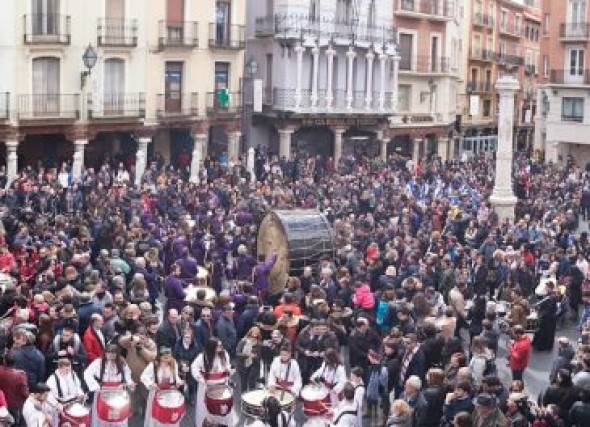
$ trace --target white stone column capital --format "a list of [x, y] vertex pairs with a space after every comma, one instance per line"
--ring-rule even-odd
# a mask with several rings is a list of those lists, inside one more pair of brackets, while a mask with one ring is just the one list
[[382, 62], [386, 62], [388, 58], [388, 55], [384, 54], [385, 53], [381, 53], [378, 55], [378, 59]]
[[337, 51], [330, 45], [326, 51], [326, 54], [328, 57], [332, 56], [332, 57], [336, 55]]
[[292, 128], [281, 128], [277, 130], [280, 135], [291, 135], [293, 134], [295, 130]]
[[368, 60], [372, 60], [374, 59], [376, 55], [375, 54], [372, 50], [369, 50], [367, 54], [365, 56]]
[[350, 60], [355, 59], [357, 55], [356, 51], [354, 51], [352, 47], [346, 52], [346, 57]]
[[19, 141], [17, 140], [9, 140], [5, 141], [5, 144], [7, 151], [12, 151], [16, 152], [18, 148], [19, 144]]

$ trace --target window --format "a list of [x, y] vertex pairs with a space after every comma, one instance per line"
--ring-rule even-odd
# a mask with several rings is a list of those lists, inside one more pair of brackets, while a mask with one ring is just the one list
[[543, 55], [543, 74], [546, 78], [549, 74], [549, 59], [547, 55]]
[[337, 22], [342, 23], [349, 23], [352, 18], [351, 0], [337, 0], [336, 11], [336, 18]]
[[569, 72], [570, 76], [583, 76], [584, 72], [584, 50], [580, 49], [573, 49], [570, 51], [570, 55]]
[[216, 3], [215, 21], [216, 23], [215, 27], [216, 29], [216, 45], [227, 45], [230, 41], [230, 19], [231, 15], [230, 10], [230, 2], [226, 0], [218, 0]]
[[32, 71], [33, 83], [33, 88], [32, 107], [35, 114], [54, 113], [59, 111], [60, 77], [60, 59], [52, 57], [42, 57], [33, 59], [33, 67]]
[[518, 34], [519, 33], [521, 32], [521, 17], [517, 15], [518, 16], [515, 16], [514, 32]]
[[370, 28], [374, 28], [376, 25], [376, 5], [375, 0], [372, 0], [369, 5], [368, 15], [367, 22], [367, 26]]
[[60, 5], [60, 0], [32, 0], [32, 3], [31, 7], [33, 16], [32, 27], [33, 35], [40, 36], [55, 36], [60, 34], [60, 21], [59, 17]]
[[410, 109], [411, 87], [411, 85], [398, 85], [398, 111], [409, 111]]
[[119, 111], [123, 109], [124, 103], [123, 94], [125, 90], [125, 63], [122, 59], [107, 59], [104, 64], [104, 111]]
[[501, 11], [501, 29], [505, 31], [506, 31], [508, 23], [508, 15], [507, 11], [503, 11], [505, 10]]
[[547, 12], [544, 16], [543, 23], [543, 34], [547, 35], [548, 33], [549, 35], [550, 25], [550, 16]]
[[562, 100], [562, 121], [582, 122], [584, 114], [584, 98], [564, 97]]
[[400, 58], [399, 69], [402, 70], [412, 70], [413, 52], [413, 35], [401, 33], [399, 36], [399, 44]]
[[570, 23], [575, 25], [576, 24], [580, 24], [586, 21], [586, 0], [571, 0], [570, 4], [571, 16]]
[[311, 0], [310, 5], [310, 19], [315, 22], [319, 19], [320, 15], [320, 9], [319, 0]]
[[164, 106], [165, 113], [179, 113], [182, 107], [183, 75], [183, 62], [166, 62], [165, 67], [165, 83]]
[[483, 103], [483, 117], [490, 117], [491, 111], [491, 100], [484, 100]]

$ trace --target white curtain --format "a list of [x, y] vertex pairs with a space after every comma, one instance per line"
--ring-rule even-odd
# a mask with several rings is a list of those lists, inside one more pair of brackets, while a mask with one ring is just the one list
[[33, 71], [32, 75], [33, 81], [33, 94], [31, 102], [32, 109], [35, 113], [52, 112], [59, 112], [60, 78], [60, 62], [59, 58], [47, 57], [33, 59]]
[[105, 61], [104, 66], [104, 111], [122, 110], [124, 106], [125, 78], [125, 64], [123, 60], [114, 58]]

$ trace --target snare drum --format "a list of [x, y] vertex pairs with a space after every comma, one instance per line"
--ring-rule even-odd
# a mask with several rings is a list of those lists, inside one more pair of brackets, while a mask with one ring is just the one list
[[130, 398], [127, 390], [111, 388], [103, 388], [98, 392], [97, 401], [97, 415], [99, 420], [110, 423], [119, 423], [127, 420], [130, 415]]
[[528, 333], [536, 333], [539, 327], [539, 322], [538, 315], [536, 311], [532, 310], [530, 314], [527, 317], [526, 322], [526, 326], [525, 331]]
[[310, 384], [304, 387], [301, 392], [301, 397], [303, 401], [303, 411], [305, 415], [311, 417], [325, 415], [328, 411], [330, 407], [330, 401], [329, 390], [323, 385]]
[[152, 418], [162, 424], [178, 424], [186, 412], [184, 395], [177, 390], [173, 389], [168, 390], [160, 390], [155, 392], [152, 404]]
[[289, 413], [293, 413], [295, 405], [295, 396], [291, 393], [287, 391], [277, 391], [273, 393], [267, 390], [253, 390], [243, 394], [241, 400], [241, 409], [244, 414], [254, 418], [264, 417], [265, 413], [263, 406], [263, 402], [265, 398], [272, 395], [279, 400], [282, 410]]
[[62, 413], [60, 413], [58, 426], [63, 427], [90, 427], [90, 410], [85, 406], [80, 403], [75, 402], [65, 407]]
[[221, 384], [219, 385], [215, 385], [208, 387], [206, 392], [205, 401], [208, 412], [212, 415], [221, 416], [225, 416], [230, 413], [233, 407], [233, 389], [226, 385]]

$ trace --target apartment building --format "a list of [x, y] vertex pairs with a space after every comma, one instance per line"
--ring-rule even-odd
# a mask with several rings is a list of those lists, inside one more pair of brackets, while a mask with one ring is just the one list
[[590, 161], [590, 140], [586, 137], [590, 131], [590, 98], [588, 97], [590, 80], [588, 46], [590, 38], [589, 24], [590, 18], [587, 0], [565, 0], [558, 2], [551, 0], [543, 0], [543, 9], [541, 47], [543, 84], [539, 87], [537, 100], [538, 112], [536, 118], [535, 149], [543, 153], [546, 161], [559, 162], [565, 161], [568, 156], [573, 156], [578, 163], [584, 165]]
[[53, 166], [74, 160], [74, 173], [79, 175], [82, 165], [98, 166], [106, 155], [119, 157], [130, 167], [144, 168], [148, 153], [160, 152], [166, 160], [175, 162], [180, 152], [197, 153], [195, 167], [203, 156], [229, 152], [230, 157], [238, 157], [240, 137], [241, 82], [245, 44], [245, 1], [231, 0], [4, 0], [0, 20], [0, 39], [3, 47], [0, 51], [0, 133], [6, 142], [9, 169], [43, 160]]
[[459, 17], [461, 0], [396, 0], [394, 9], [395, 23], [398, 35], [399, 68], [398, 107], [392, 118], [390, 133], [393, 139], [391, 143], [393, 151], [412, 157], [416, 161], [427, 155], [440, 155], [444, 160], [456, 154], [454, 126], [457, 113], [457, 95], [460, 83], [462, 39], [462, 28]]
[[350, 155], [386, 156], [389, 149], [393, 149], [389, 135], [389, 119], [396, 110], [399, 59], [396, 55], [393, 2], [370, 0], [249, 0], [247, 17], [247, 62], [258, 64], [257, 71], [251, 76], [262, 95], [259, 102], [253, 101], [252, 126], [248, 131], [250, 143], [267, 145], [273, 153], [286, 158], [299, 151], [332, 157], [337, 161], [343, 156]]
[[462, 137], [461, 152], [467, 155], [488, 154], [495, 151], [497, 143], [498, 96], [494, 84], [500, 76], [507, 74], [514, 75], [521, 84], [521, 89], [517, 95], [514, 121], [515, 125], [515, 149], [525, 150], [531, 147], [533, 136], [533, 120], [535, 105], [535, 90], [539, 73], [539, 63], [541, 10], [536, 0], [471, 0], [463, 12], [470, 23], [464, 32], [469, 44], [468, 51], [466, 92], [463, 101], [463, 113], [460, 120]]

